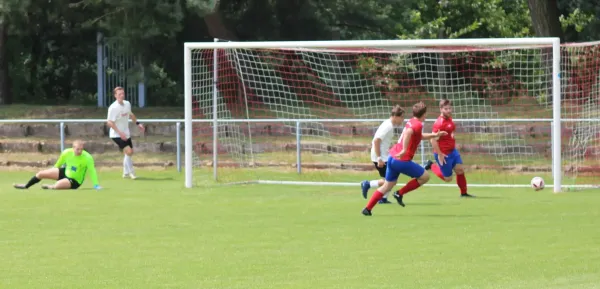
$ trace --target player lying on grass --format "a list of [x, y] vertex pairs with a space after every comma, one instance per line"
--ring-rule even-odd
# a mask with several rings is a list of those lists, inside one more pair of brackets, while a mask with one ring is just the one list
[[88, 152], [83, 149], [84, 145], [82, 141], [77, 140], [73, 143], [73, 147], [63, 151], [53, 168], [41, 171], [31, 178], [27, 184], [17, 184], [13, 186], [18, 189], [27, 189], [43, 179], [57, 180], [53, 185], [43, 185], [42, 189], [53, 189], [57, 190], [76, 189], [83, 184], [86, 174], [89, 173], [95, 189], [99, 190], [101, 188], [98, 184], [98, 180], [93, 158]]
[[438, 139], [430, 139], [433, 148], [434, 156], [436, 163], [431, 164], [431, 171], [442, 180], [446, 182], [452, 182], [453, 170], [456, 174], [457, 184], [460, 190], [461, 197], [475, 197], [467, 193], [467, 183], [464, 171], [463, 163], [459, 152], [456, 148], [456, 143], [454, 135], [456, 126], [452, 119], [452, 106], [450, 101], [446, 99], [442, 99], [439, 104], [441, 113], [434, 124], [432, 132], [435, 133], [442, 131], [448, 133]]
[[404, 207], [403, 196], [413, 190], [428, 182], [430, 176], [423, 167], [412, 161], [422, 139], [427, 139], [436, 138], [448, 134], [444, 131], [440, 131], [436, 133], [427, 134], [422, 133], [423, 125], [427, 109], [426, 105], [422, 101], [413, 105], [413, 117], [406, 124], [398, 143], [393, 146], [389, 151], [390, 155], [388, 158], [386, 175], [384, 184], [375, 191], [364, 209], [361, 213], [366, 216], [372, 216], [371, 211], [381, 198], [394, 187], [400, 174], [406, 175], [412, 178], [408, 183], [397, 192], [393, 194], [398, 204]]
[[[366, 200], [368, 191], [372, 187], [379, 187], [383, 185], [387, 167], [387, 163], [391, 142], [394, 135], [394, 128], [400, 126], [404, 121], [404, 111], [398, 104], [392, 108], [390, 118], [381, 123], [374, 135], [372, 142], [371, 153], [371, 159], [374, 164], [375, 168], [378, 172], [381, 179], [373, 180], [371, 181], [365, 180], [361, 183], [362, 195]], [[386, 199], [389, 193], [388, 191], [378, 203], [391, 203]]]

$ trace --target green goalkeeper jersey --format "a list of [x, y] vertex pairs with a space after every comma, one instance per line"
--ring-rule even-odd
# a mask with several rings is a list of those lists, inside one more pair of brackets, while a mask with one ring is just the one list
[[93, 185], [98, 185], [98, 181], [97, 174], [94, 164], [94, 160], [92, 156], [87, 151], [83, 150], [80, 156], [76, 156], [73, 149], [69, 148], [64, 150], [61, 154], [55, 165], [56, 168], [61, 168], [64, 164], [65, 168], [65, 173], [66, 177], [70, 178], [76, 181], [81, 185], [83, 182], [87, 173], [89, 172]]

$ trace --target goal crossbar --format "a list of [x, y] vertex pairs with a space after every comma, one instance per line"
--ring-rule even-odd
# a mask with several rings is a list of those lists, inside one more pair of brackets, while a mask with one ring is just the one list
[[559, 38], [547, 37], [534, 38], [501, 38], [487, 39], [483, 38], [457, 39], [430, 39], [408, 40], [350, 40], [328, 41], [283, 41], [261, 42], [188, 42], [184, 43], [184, 49], [245, 49], [260, 48], [264, 49], [291, 48], [359, 48], [365, 47], [378, 48], [426, 47], [457, 46], [505, 46], [509, 47], [522, 45], [526, 46], [543, 45], [552, 45], [557, 42], [560, 43]]
[[[206, 49], [216, 51], [220, 49], [260, 49], [343, 48], [408, 48], [458, 47], [481, 46], [490, 47], [541, 46], [552, 47], [552, 124], [561, 123], [560, 50], [560, 39], [553, 37], [533, 37], [531, 38], [503, 38], [487, 39], [483, 38], [469, 39], [429, 39], [407, 40], [356, 40], [334, 41], [285, 41], [263, 42], [185, 42], [184, 47], [184, 92], [185, 114], [185, 186], [190, 189], [193, 185], [193, 108], [192, 81], [192, 50]], [[560, 192], [562, 183], [561, 160], [561, 125], [552, 125], [552, 156], [553, 188], [555, 192]], [[214, 113], [212, 123], [218, 124], [217, 114]], [[217, 103], [215, 90], [213, 104], [215, 111]], [[533, 120], [529, 119], [528, 122], [537, 121], [550, 121], [548, 120]], [[240, 122], [249, 122], [250, 120], [245, 119]], [[235, 121], [229, 118], [227, 122]], [[306, 121], [299, 118], [297, 121]], [[217, 79], [212, 79], [215, 84]], [[322, 122], [328, 120], [318, 120]]]

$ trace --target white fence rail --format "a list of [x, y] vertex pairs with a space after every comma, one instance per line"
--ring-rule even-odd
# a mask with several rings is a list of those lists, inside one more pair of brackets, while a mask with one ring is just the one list
[[[62, 152], [65, 148], [65, 124], [76, 123], [76, 124], [87, 123], [106, 123], [106, 119], [64, 119], [60, 120], [54, 119], [0, 119], [0, 125], [5, 124], [59, 124], [60, 146]], [[139, 122], [144, 123], [173, 123], [176, 127], [176, 166], [178, 171], [181, 172], [181, 165], [182, 167], [181, 158], [181, 126], [184, 121], [183, 119], [138, 119]], [[200, 120], [197, 122], [205, 122]]]
[[[298, 132], [302, 123], [311, 123], [315, 122], [328, 123], [342, 123], [381, 122], [385, 119], [217, 119], [216, 123], [295, 123]], [[60, 145], [61, 151], [65, 149], [65, 125], [72, 123], [106, 123], [105, 119], [9, 119], [2, 119], [0, 124], [59, 124]], [[182, 154], [181, 129], [185, 119], [139, 119], [138, 121], [142, 123], [169, 123], [175, 125], [176, 129], [175, 141], [176, 143], [176, 166], [178, 171], [181, 172], [182, 164]], [[553, 124], [553, 119], [546, 119], [454, 119], [455, 122], [471, 122], [475, 121], [502, 122], [520, 123], [525, 122], [530, 123], [535, 122]], [[297, 173], [301, 173], [302, 169], [301, 156], [301, 136], [299, 132], [296, 136], [297, 146], [296, 145]], [[585, 121], [596, 122], [600, 122], [600, 119], [561, 119], [561, 122]], [[192, 123], [209, 123], [214, 124], [215, 120], [211, 119], [194, 119]], [[425, 143], [421, 142], [421, 156], [424, 157]], [[426, 122], [434, 122], [436, 119], [427, 119]], [[425, 159], [420, 160], [423, 163]]]

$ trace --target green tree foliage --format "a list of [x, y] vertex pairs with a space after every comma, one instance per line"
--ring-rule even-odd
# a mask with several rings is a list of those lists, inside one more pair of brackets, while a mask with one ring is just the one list
[[0, 104], [11, 103], [13, 99], [11, 88], [11, 79], [9, 72], [10, 61], [8, 37], [10, 31], [17, 29], [17, 23], [23, 23], [23, 21], [26, 17], [26, 12], [30, 4], [30, 0], [4, 0], [0, 2]]
[[404, 39], [419, 38], [448, 38], [471, 37], [521, 37], [532, 36], [531, 23], [526, 0], [514, 0], [510, 1], [496, 0], [427, 0], [415, 2], [410, 8], [405, 10], [403, 19], [409, 20], [397, 25], [399, 37]]
[[[527, 0], [384, 0], [376, 1], [342, 0], [90, 0], [73, 1], [61, 0], [44, 1], [21, 0], [2, 0], [0, 4], [0, 102], [57, 103], [95, 103], [96, 81], [96, 33], [103, 32], [106, 41], [118, 41], [135, 56], [137, 68], [131, 71], [129, 77], [146, 81], [150, 105], [180, 105], [182, 92], [183, 70], [182, 43], [188, 41], [212, 41], [215, 28], [210, 25], [219, 25], [237, 40], [297, 40], [431, 38], [484, 37], [525, 37], [534, 35]], [[594, 40], [600, 39], [600, 0], [557, 0], [561, 16], [560, 20], [567, 41]], [[362, 73], [370, 76], [379, 75], [378, 85], [390, 91], [403, 85], [388, 82], [393, 69], [403, 69], [406, 76], [418, 70], [410, 57], [396, 57], [377, 62], [372, 59], [359, 59]], [[510, 70], [511, 59], [499, 64], [496, 58], [482, 65], [500, 65]], [[202, 18], [208, 15], [217, 15], [223, 20], [215, 24]], [[531, 55], [514, 57], [536, 57]]]

